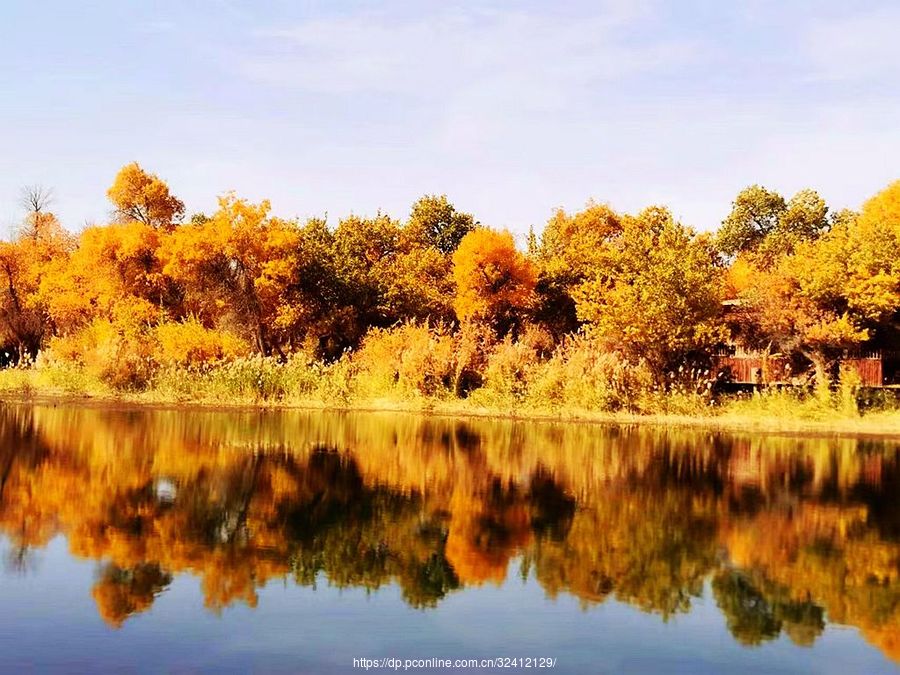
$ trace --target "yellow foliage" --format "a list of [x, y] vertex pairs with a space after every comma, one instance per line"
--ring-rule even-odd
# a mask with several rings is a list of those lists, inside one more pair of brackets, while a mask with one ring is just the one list
[[[334, 228], [316, 217], [303, 224], [273, 216], [268, 200], [256, 204], [226, 193], [211, 216], [196, 214], [179, 227], [185, 208], [161, 179], [133, 163], [122, 168], [108, 192], [119, 216], [113, 224], [86, 227], [76, 238], [66, 233], [52, 214], [42, 211], [44, 195], [36, 189], [28, 214], [14, 241], [0, 243], [0, 339], [4, 364], [29, 363], [47, 347], [58, 364], [63, 358], [107, 381], [133, 387], [150, 382], [149, 374], [216, 362], [234, 362], [234, 369], [209, 378], [211, 390], [240, 390], [240, 396], [288, 398], [292, 386], [346, 403], [361, 392], [388, 391], [403, 397], [465, 397], [482, 386], [486, 400], [562, 404], [569, 399], [605, 408], [639, 409], [648, 371], [657, 376], [703, 362], [730, 337], [755, 348], [807, 354], [822, 374], [842, 350], [860, 346], [892, 350], [900, 293], [900, 181], [868, 200], [861, 212], [829, 213], [824, 201], [812, 190], [801, 190], [789, 201], [757, 185], [741, 192], [716, 241], [677, 222], [665, 207], [652, 207], [630, 216], [592, 202], [577, 213], [555, 212], [539, 239], [532, 233], [527, 254], [517, 250], [512, 233], [480, 226], [441, 195], [420, 198], [405, 224], [384, 214], [343, 217]], [[599, 392], [560, 385], [560, 377], [571, 377], [577, 362]], [[574, 334], [586, 334], [599, 357], [588, 360]], [[529, 326], [541, 326], [541, 345], [530, 344]], [[729, 337], [721, 300], [740, 300], [728, 305]], [[735, 256], [726, 272], [722, 252]], [[260, 358], [247, 360], [248, 345]]]
[[177, 228], [161, 241], [159, 252], [165, 274], [185, 288], [185, 308], [204, 322], [218, 323], [230, 313], [245, 328], [260, 353], [267, 353], [285, 339], [284, 333], [292, 328], [302, 316], [303, 306], [291, 303], [290, 290], [297, 281], [298, 253], [301, 232], [295, 224], [268, 216], [271, 206], [267, 200], [255, 205], [227, 194], [219, 200], [219, 209], [211, 218]]
[[108, 190], [107, 195], [116, 208], [117, 213], [123, 221], [137, 221], [149, 226], [165, 228], [171, 227], [175, 222], [180, 221], [184, 214], [184, 204], [170, 193], [167, 185], [155, 175], [146, 172], [135, 162], [123, 167], [117, 175], [112, 186]]
[[622, 234], [610, 242], [610, 259], [615, 262], [607, 268], [597, 268], [574, 292], [579, 318], [589, 324], [609, 350], [623, 353], [636, 362], [643, 358], [659, 375], [665, 368], [679, 367], [681, 359], [693, 353], [707, 351], [725, 338], [721, 314], [721, 271], [709, 240], [676, 222], [668, 210], [661, 207], [649, 207], [636, 216], [624, 218]]
[[160, 305], [168, 292], [166, 281], [162, 275], [156, 253], [159, 243], [159, 235], [153, 228], [140, 222], [88, 227], [80, 235], [77, 247], [69, 257], [56, 259], [41, 281], [40, 296], [59, 331], [65, 333], [74, 330], [96, 318], [130, 321], [137, 323], [158, 320], [161, 312]]
[[171, 364], [189, 366], [212, 363], [248, 355], [250, 351], [249, 345], [242, 338], [225, 331], [208, 329], [192, 318], [182, 322], [164, 322], [155, 327], [153, 332], [158, 345], [157, 359], [163, 364]]
[[465, 235], [453, 256], [453, 275], [457, 288], [454, 306], [460, 321], [478, 321], [496, 325], [508, 322], [513, 314], [526, 311], [531, 307], [536, 279], [536, 272], [531, 262], [516, 249], [512, 234], [507, 231], [499, 232], [483, 228], [478, 228]]
[[751, 286], [757, 273], [756, 269], [750, 261], [744, 256], [738, 255], [726, 271], [725, 280], [725, 297], [728, 299], [733, 299], [737, 297]]
[[145, 386], [153, 372], [155, 347], [142, 327], [126, 320], [117, 321], [103, 318], [95, 318], [83, 326], [66, 335], [52, 338], [49, 342], [47, 350], [47, 362], [59, 361], [74, 364], [83, 369], [89, 374], [118, 389], [131, 389]]

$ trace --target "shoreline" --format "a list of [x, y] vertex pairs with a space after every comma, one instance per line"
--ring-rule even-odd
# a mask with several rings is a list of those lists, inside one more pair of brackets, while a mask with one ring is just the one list
[[159, 398], [142, 394], [128, 394], [114, 395], [41, 391], [26, 394], [8, 390], [0, 392], [0, 403], [39, 406], [65, 406], [129, 410], [145, 410], [256, 413], [294, 411], [333, 413], [398, 414], [448, 418], [550, 423], [630, 426], [649, 425], [653, 426], [774, 435], [797, 435], [822, 437], [849, 436], [900, 440], [900, 412], [877, 413], [855, 417], [838, 417], [833, 420], [814, 420], [795, 417], [750, 416], [731, 413], [697, 416], [668, 413], [648, 414], [589, 411], [554, 412], [523, 409], [516, 411], [447, 402], [411, 402], [380, 400], [338, 405], [317, 401], [268, 401], [264, 402], [238, 401], [229, 402], [194, 399]]

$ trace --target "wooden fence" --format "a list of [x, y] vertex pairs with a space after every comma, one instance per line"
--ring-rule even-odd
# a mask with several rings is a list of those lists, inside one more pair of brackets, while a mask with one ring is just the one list
[[[732, 382], [740, 384], [785, 384], [798, 383], [798, 378], [802, 378], [807, 373], [792, 371], [789, 358], [779, 355], [768, 355], [750, 352], [740, 352], [733, 354], [724, 353], [714, 356], [715, 373], [728, 373], [728, 379]], [[846, 357], [841, 360], [841, 367], [855, 369], [863, 386], [878, 387], [885, 383], [882, 354], [874, 353], [858, 356]]]
[[854, 368], [860, 377], [861, 383], [865, 386], [880, 386], [884, 383], [883, 368], [883, 362], [880, 355], [871, 355], [857, 358], [846, 358], [841, 361], [841, 367]]

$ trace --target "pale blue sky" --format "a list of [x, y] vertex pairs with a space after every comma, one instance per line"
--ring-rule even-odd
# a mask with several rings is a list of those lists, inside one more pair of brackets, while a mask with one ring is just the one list
[[717, 226], [738, 189], [755, 181], [788, 193], [806, 185], [817, 189], [834, 207], [853, 206], [900, 175], [900, 4], [893, 2], [543, 2], [428, 3], [247, 1], [163, 2], [0, 0], [0, 226], [20, 217], [16, 199], [20, 185], [38, 182], [56, 188], [55, 210], [72, 230], [107, 217], [106, 189], [120, 165], [135, 160], [165, 178], [191, 211], [211, 209], [216, 195], [232, 188], [251, 199], [270, 198], [278, 215], [303, 217], [327, 212], [331, 222], [348, 213], [406, 215], [410, 204], [423, 193], [442, 192], [485, 223], [521, 232], [544, 223], [555, 207], [579, 208], [591, 197], [626, 211], [666, 202], [681, 219], [703, 230]]

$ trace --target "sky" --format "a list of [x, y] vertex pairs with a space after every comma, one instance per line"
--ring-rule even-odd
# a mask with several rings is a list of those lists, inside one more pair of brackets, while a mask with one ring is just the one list
[[214, 210], [217, 196], [231, 189], [250, 200], [271, 199], [275, 214], [285, 217], [372, 215], [380, 211], [403, 219], [422, 194], [442, 194], [484, 224], [521, 233], [542, 226], [558, 206], [573, 211], [593, 199], [630, 213], [650, 204], [667, 204], [681, 221], [703, 231], [716, 228], [739, 190], [755, 182], [786, 194], [811, 186], [834, 208], [855, 207], [900, 175], [900, 2], [682, 1], [497, 2], [199, 1], [148, 2], [0, 0], [0, 229], [22, 219], [18, 195], [23, 185], [40, 184], [54, 188], [53, 209], [70, 230], [109, 219], [106, 191], [119, 167], [133, 160], [165, 179], [191, 212]]

